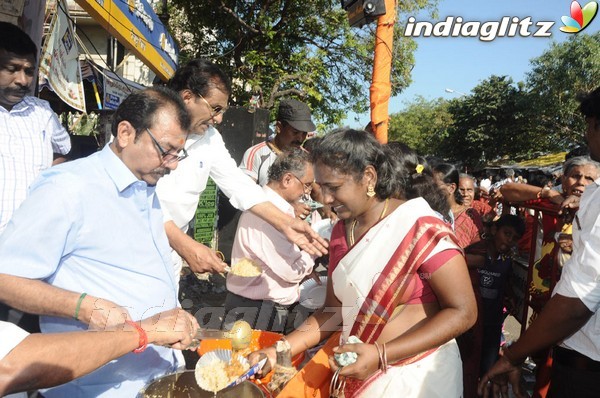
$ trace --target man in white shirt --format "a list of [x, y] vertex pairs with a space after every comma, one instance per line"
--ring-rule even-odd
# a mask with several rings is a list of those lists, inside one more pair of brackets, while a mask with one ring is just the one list
[[[581, 199], [580, 206], [573, 223], [573, 254], [570, 260], [565, 264], [561, 278], [554, 290], [554, 294], [538, 317], [516, 343], [505, 349], [501, 358], [482, 379], [479, 386], [479, 393], [485, 392], [487, 397], [492, 390], [506, 389], [506, 379], [498, 376], [507, 375], [518, 397], [522, 396], [518, 384], [520, 376], [520, 366], [528, 356], [551, 345], [558, 344], [554, 349], [550, 389], [547, 395], [556, 398], [564, 398], [568, 397], [589, 398], [600, 397], [600, 312], [600, 221], [600, 178], [588, 185]], [[580, 109], [586, 119], [587, 125], [586, 138], [592, 159], [600, 161], [600, 87], [581, 99]]]
[[174, 270], [178, 279], [182, 257], [194, 272], [222, 272], [226, 265], [212, 250], [196, 241], [186, 234], [187, 228], [195, 213], [200, 195], [204, 190], [209, 176], [214, 179], [219, 188], [229, 197], [233, 206], [241, 210], [249, 210], [266, 220], [297, 246], [311, 254], [325, 254], [327, 243], [314, 232], [307, 223], [289, 216], [270, 203], [261, 188], [240, 170], [226, 148], [220, 134], [214, 126], [220, 123], [226, 110], [231, 89], [229, 78], [215, 65], [205, 60], [195, 59], [178, 69], [168, 85], [182, 96], [192, 120], [191, 134], [188, 136], [185, 147], [189, 155], [188, 161], [160, 180], [157, 186], [157, 192], [165, 216], [165, 227], [170, 244], [174, 251]]
[[300, 148], [307, 137], [308, 132], [316, 131], [316, 127], [312, 121], [309, 107], [303, 102], [293, 99], [285, 99], [280, 102], [277, 117], [275, 128], [276, 134], [273, 140], [262, 142], [247, 149], [239, 166], [242, 170], [261, 186], [267, 185], [268, 179], [268, 175], [269, 169], [279, 154], [289, 151], [295, 148]]
[[[16, 26], [6, 22], [0, 22], [0, 87], [0, 162], [2, 166], [0, 174], [0, 234], [3, 232], [14, 212], [26, 198], [28, 188], [40, 172], [53, 165], [53, 152], [55, 157], [54, 164], [65, 160], [61, 157], [70, 151], [71, 145], [69, 135], [59, 122], [57, 117], [47, 102], [28, 95], [32, 88], [38, 51], [34, 43], [28, 35]], [[0, 320], [7, 320], [9, 308], [0, 302]]]

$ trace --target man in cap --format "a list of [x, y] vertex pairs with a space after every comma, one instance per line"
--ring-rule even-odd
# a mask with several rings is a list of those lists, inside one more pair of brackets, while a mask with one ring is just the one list
[[275, 139], [260, 143], [251, 147], [245, 152], [239, 167], [260, 185], [263, 186], [268, 182], [268, 173], [269, 169], [279, 154], [301, 146], [306, 139], [308, 133], [317, 129], [312, 121], [309, 107], [304, 103], [294, 99], [286, 99], [281, 101], [279, 106], [275, 128], [276, 134]]

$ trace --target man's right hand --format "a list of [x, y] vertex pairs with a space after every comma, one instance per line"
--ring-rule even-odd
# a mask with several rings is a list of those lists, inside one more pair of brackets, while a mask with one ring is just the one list
[[181, 350], [186, 349], [190, 349], [197, 330], [199, 329], [199, 325], [194, 316], [179, 308], [174, 309], [162, 312], [141, 321], [141, 326], [147, 333], [149, 343], [166, 346]]
[[200, 243], [194, 240], [190, 237], [185, 249], [180, 252], [179, 253], [186, 262], [192, 271], [198, 273], [210, 272], [215, 273], [220, 273], [224, 272], [227, 265], [217, 254], [215, 251]]
[[80, 321], [89, 325], [89, 330], [100, 331], [109, 331], [123, 324], [124, 320], [132, 320], [127, 309], [109, 300], [95, 297], [88, 295], [81, 302], [79, 319]]
[[175, 225], [173, 221], [167, 221], [165, 224], [165, 230], [171, 246], [187, 263], [192, 271], [198, 273], [210, 272], [217, 273], [223, 273], [227, 264], [218, 256], [216, 252], [204, 245], [196, 241], [185, 233]]

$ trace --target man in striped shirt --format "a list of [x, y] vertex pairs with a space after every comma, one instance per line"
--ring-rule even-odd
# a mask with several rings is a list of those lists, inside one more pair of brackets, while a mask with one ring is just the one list
[[[37, 50], [35, 45], [28, 35], [16, 26], [5, 22], [0, 22], [0, 231], [1, 235], [14, 212], [26, 198], [28, 188], [41, 171], [65, 159], [53, 159], [53, 155], [66, 155], [71, 147], [69, 135], [62, 126], [47, 102], [28, 95], [34, 83], [34, 78]], [[8, 313], [7, 308], [0, 304], [0, 320], [6, 320]]]
[[256, 181], [259, 185], [264, 186], [268, 181], [268, 170], [282, 150], [286, 152], [292, 149], [301, 147], [306, 138], [308, 133], [317, 130], [311, 119], [311, 113], [309, 107], [303, 102], [293, 99], [283, 99], [279, 106], [276, 124], [276, 135], [273, 140], [260, 143], [247, 149], [239, 166], [244, 172]]

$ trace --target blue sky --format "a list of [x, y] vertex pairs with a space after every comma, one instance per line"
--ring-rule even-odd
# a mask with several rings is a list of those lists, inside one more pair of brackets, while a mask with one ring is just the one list
[[[507, 75], [512, 77], [514, 81], [524, 80], [526, 73], [531, 69], [529, 61], [543, 53], [553, 42], [562, 42], [570, 36], [560, 31], [560, 18], [564, 15], [570, 15], [571, 0], [440, 0], [438, 7], [438, 18], [432, 19], [426, 14], [414, 14], [416, 21], [444, 21], [448, 16], [462, 17], [464, 22], [473, 21], [500, 21], [504, 16], [524, 18], [531, 17], [533, 22], [542, 21], [556, 21], [551, 30], [553, 36], [548, 38], [526, 37], [500, 37], [490, 42], [484, 42], [474, 37], [417, 37], [418, 48], [415, 53], [415, 64], [412, 74], [413, 83], [399, 95], [390, 99], [389, 114], [401, 111], [417, 94], [429, 99], [440, 97], [450, 99], [463, 93], [467, 94], [482, 81], [492, 75]], [[359, 115], [350, 114], [344, 124], [354, 127], [364, 127], [370, 119], [369, 113]], [[590, 34], [600, 30], [600, 16], [599, 14], [583, 32]], [[582, 8], [590, 0], [580, 0]], [[453, 89], [455, 93], [444, 92], [446, 88]]]

